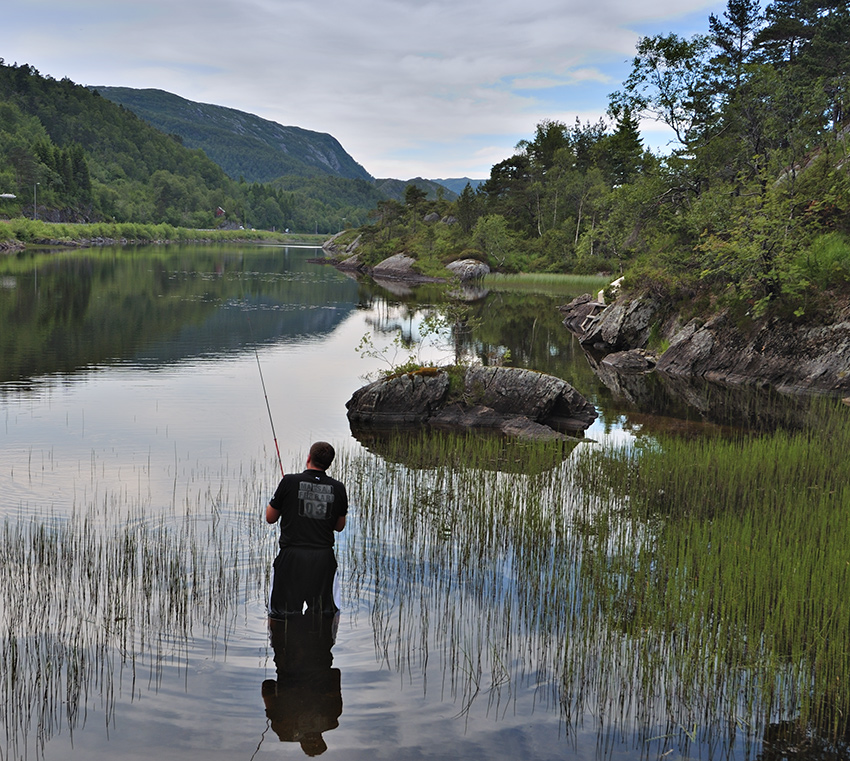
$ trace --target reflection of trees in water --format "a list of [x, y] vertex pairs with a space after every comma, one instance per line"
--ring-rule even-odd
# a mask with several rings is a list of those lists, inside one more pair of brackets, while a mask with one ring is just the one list
[[[16, 287], [0, 289], [0, 321], [5, 327], [0, 337], [1, 381], [76, 369], [143, 355], [146, 361], [168, 362], [190, 357], [243, 349], [252, 343], [304, 337], [329, 332], [354, 308], [358, 286], [332, 270], [306, 264], [307, 252], [294, 256], [281, 254], [279, 249], [232, 250], [222, 247], [176, 247], [102, 250], [55, 254], [51, 257], [17, 257], [0, 262], [0, 276], [13, 273]], [[252, 310], [250, 327], [244, 317], [244, 310]]]

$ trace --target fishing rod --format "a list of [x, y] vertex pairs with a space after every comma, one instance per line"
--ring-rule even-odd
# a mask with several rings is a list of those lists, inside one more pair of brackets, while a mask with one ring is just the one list
[[284, 475], [284, 471], [277, 438], [276, 434], [265, 383], [256, 343], [253, 338], [253, 332], [250, 319], [246, 312], [249, 328], [251, 332], [251, 337], [260, 378], [265, 400], [278, 462], [282, 478]]

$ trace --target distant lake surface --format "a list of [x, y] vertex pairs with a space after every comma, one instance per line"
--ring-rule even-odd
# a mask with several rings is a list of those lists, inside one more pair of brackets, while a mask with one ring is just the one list
[[[457, 486], [428, 468], [390, 461], [352, 436], [345, 412], [351, 394], [397, 355], [396, 335], [424, 359], [450, 361], [458, 345], [448, 336], [434, 343], [422, 342], [422, 318], [445, 298], [433, 289], [387, 291], [310, 260], [322, 252], [300, 247], [188, 246], [22, 254], [0, 260], [0, 510], [5, 536], [0, 623], [0, 677], [4, 686], [2, 758], [169, 759], [298, 758], [319, 753], [338, 759], [417, 758], [515, 759], [684, 757], [711, 754], [710, 742], [669, 741], [673, 730], [650, 716], [646, 694], [629, 686], [629, 653], [606, 651], [601, 629], [595, 652], [600, 671], [614, 670], [623, 714], [609, 726], [607, 681], [586, 685], [593, 698], [578, 700], [563, 653], [574, 648], [544, 601], [563, 606], [578, 595], [573, 569], [564, 566], [563, 587], [535, 592], [541, 608], [529, 609], [514, 547], [488, 552], [455, 543], [459, 528], [446, 515], [473, 507], [454, 503]], [[293, 632], [286, 648], [269, 636], [264, 607], [278, 530], [263, 523], [263, 510], [279, 478], [272, 424], [286, 471], [301, 470], [311, 441], [328, 439], [341, 453], [330, 474], [345, 477], [353, 500], [349, 523], [338, 542], [343, 610], [333, 630]], [[570, 381], [601, 413], [586, 438], [630, 446], [640, 431], [673, 420], [613, 397], [562, 324], [556, 308], [576, 294], [487, 292], [469, 303], [470, 315], [479, 319], [463, 347], [469, 356], [490, 362], [507, 353], [513, 365], [551, 373]], [[405, 535], [406, 517], [380, 514], [380, 489], [388, 497], [413, 482], [417, 515], [435, 526], [421, 546]], [[480, 524], [499, 527], [503, 517], [492, 513], [489, 497], [520, 477], [504, 471], [481, 474]], [[535, 478], [545, 494], [563, 479], [563, 463]], [[556, 534], [573, 497], [544, 511]], [[475, 571], [462, 578], [453, 570], [456, 553], [472, 553]], [[379, 356], [364, 356], [355, 349], [368, 334]], [[723, 746], [730, 753], [750, 747], [744, 733]], [[520, 532], [512, 541], [535, 545]]]

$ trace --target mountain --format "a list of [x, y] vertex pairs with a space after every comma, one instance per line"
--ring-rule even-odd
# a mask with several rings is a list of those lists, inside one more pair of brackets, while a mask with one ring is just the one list
[[333, 136], [296, 127], [284, 126], [248, 113], [220, 106], [194, 102], [161, 90], [98, 86], [92, 88], [109, 100], [121, 105], [161, 131], [179, 137], [188, 148], [200, 148], [233, 179], [243, 178], [250, 182], [268, 182], [286, 175], [309, 177], [329, 176], [372, 181], [371, 175], [347, 153]]
[[456, 200], [458, 194], [438, 182], [417, 177], [406, 181], [394, 179], [375, 179], [377, 190], [386, 197], [398, 201], [403, 201], [406, 188], [412, 184], [425, 191], [429, 200], [435, 200], [440, 192], [445, 200], [452, 201]]
[[462, 178], [435, 179], [431, 182], [437, 183], [450, 190], [457, 195], [460, 195], [468, 183], [474, 192], [480, 184], [486, 182], [486, 179], [472, 179], [464, 177]]

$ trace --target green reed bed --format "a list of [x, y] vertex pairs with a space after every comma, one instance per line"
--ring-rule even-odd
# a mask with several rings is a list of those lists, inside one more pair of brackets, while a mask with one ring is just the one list
[[[607, 540], [587, 547], [589, 557], [605, 571], [592, 580], [600, 608], [648, 655], [664, 639], [663, 666], [649, 667], [647, 679], [660, 674], [669, 684], [698, 686], [681, 698], [683, 703], [764, 729], [769, 723], [790, 718], [833, 740], [846, 732], [850, 698], [850, 606], [846, 605], [850, 578], [850, 474], [848, 410], [825, 402], [814, 406], [809, 428], [793, 433], [780, 431], [757, 438], [688, 440], [661, 436], [628, 449], [583, 450], [576, 470], [578, 486], [597, 497], [585, 513], [586, 524]], [[643, 540], [618, 528], [626, 525], [644, 528]]]
[[523, 690], [533, 688], [542, 704], [559, 708], [569, 723], [597, 717], [601, 744], [633, 735], [642, 752], [664, 754], [676, 746], [683, 754], [691, 743], [726, 754], [738, 739], [754, 748], [772, 724], [789, 719], [835, 737], [842, 731], [848, 705], [850, 607], [845, 603], [850, 575], [846, 512], [850, 501], [844, 409], [817, 420], [818, 429], [738, 440], [655, 438], [625, 449], [584, 444], [571, 454], [550, 445], [516, 446], [513, 472], [504, 472], [505, 446], [481, 438], [399, 436], [396, 459], [345, 453], [336, 467], [351, 486], [355, 532], [347, 538], [342, 564], [350, 597], [362, 600], [371, 614], [378, 656], [407, 679], [437, 663], [441, 677], [435, 688], [454, 697], [462, 714], [483, 701], [489, 711], [505, 711]]
[[164, 663], [185, 667], [186, 650], [197, 635], [214, 648], [225, 645], [240, 604], [264, 597], [268, 579], [269, 537], [257, 511], [263, 483], [256, 463], [231, 472], [203, 472], [204, 479], [181, 485], [184, 499], [154, 512], [146, 500], [129, 496], [125, 487], [94, 489], [88, 497], [80, 497], [71, 514], [15, 518], [8, 515], [0, 526], [0, 686], [3, 690], [2, 724], [5, 736], [5, 756], [0, 745], [0, 758], [26, 756], [29, 743], [36, 742], [36, 750], [64, 726], [71, 734], [92, 706], [102, 711], [109, 723], [117, 690], [132, 688], [138, 682], [158, 683]]
[[570, 275], [555, 273], [521, 273], [513, 274], [491, 273], [484, 278], [484, 286], [494, 290], [524, 290], [536, 292], [577, 295], [588, 292], [595, 293], [604, 288], [610, 283], [611, 278], [596, 276]]
[[342, 563], [350, 596], [368, 601], [379, 657], [408, 677], [431, 662], [439, 664], [441, 676], [437, 689], [454, 697], [462, 713], [482, 699], [496, 711], [507, 709], [514, 694], [536, 683], [541, 702], [558, 707], [566, 627], [575, 617], [575, 596], [570, 593], [577, 551], [568, 523], [572, 501], [563, 463], [573, 447], [556, 444], [517, 445], [507, 450], [499, 440], [447, 436], [401, 437], [396, 444], [405, 461], [391, 462], [365, 453], [343, 456], [338, 466], [352, 493], [354, 534], [348, 537]]
[[1, 240], [17, 240], [24, 243], [70, 243], [103, 239], [141, 243], [165, 242], [181, 242], [201, 240], [217, 242], [234, 241], [268, 241], [278, 242], [293, 237], [261, 230], [203, 230], [173, 226], [166, 224], [152, 224], [124, 222], [64, 223], [51, 223], [23, 218], [14, 218], [0, 227]]

